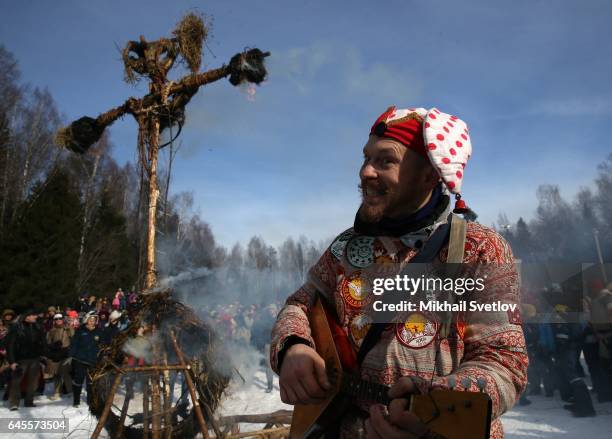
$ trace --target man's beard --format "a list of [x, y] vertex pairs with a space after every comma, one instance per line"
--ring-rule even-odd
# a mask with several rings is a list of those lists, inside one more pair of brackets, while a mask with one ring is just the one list
[[[389, 207], [392, 203], [393, 197], [393, 192], [386, 188], [379, 185], [367, 184], [363, 182], [359, 185], [359, 189], [362, 196], [362, 202], [358, 212], [359, 219], [367, 223], [377, 223], [384, 217], [387, 212]], [[375, 195], [380, 198], [378, 203], [371, 204], [365, 200], [368, 195]]]

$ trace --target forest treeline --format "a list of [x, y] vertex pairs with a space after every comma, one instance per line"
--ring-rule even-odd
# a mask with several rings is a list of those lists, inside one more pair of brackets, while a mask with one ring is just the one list
[[[59, 148], [54, 142], [55, 131], [65, 122], [49, 91], [22, 83], [17, 61], [9, 51], [0, 45], [0, 304], [17, 308], [41, 304], [71, 305], [81, 293], [110, 296], [121, 286], [124, 290], [139, 285], [144, 273], [139, 261], [143, 251], [146, 220], [147, 195], [140, 185], [142, 175], [140, 167], [131, 163], [121, 166], [111, 157], [112, 144], [106, 135], [83, 156]], [[319, 256], [322, 248], [304, 237], [297, 239], [289, 238], [277, 249], [255, 235], [244, 248], [240, 243], [229, 249], [217, 244], [210, 227], [195, 211], [192, 193], [171, 194], [167, 167], [159, 173], [161, 199], [158, 222], [158, 269], [160, 278], [204, 268], [212, 270], [227, 266], [237, 276], [253, 270], [263, 272], [277, 270], [288, 274], [282, 277], [293, 284], [301, 281], [307, 269]]]
[[[17, 60], [0, 44], [0, 304], [18, 308], [40, 304], [71, 305], [79, 293], [110, 296], [119, 286], [125, 289], [140, 284], [144, 274], [140, 264], [146, 223], [146, 192], [141, 189], [142, 171], [138, 164], [119, 165], [111, 156], [112, 144], [106, 135], [86, 154], [78, 155], [59, 148], [54, 142], [55, 131], [65, 122], [49, 91], [22, 83]], [[275, 297], [285, 295], [303, 281], [309, 267], [317, 260], [324, 246], [305, 237], [289, 238], [279, 247], [273, 247], [255, 235], [244, 247], [237, 243], [231, 250], [217, 244], [209, 225], [195, 212], [192, 194], [171, 192], [168, 166], [173, 161], [171, 152], [160, 175], [161, 197], [159, 212], [158, 256], [160, 277], [178, 277], [182, 272], [197, 273], [204, 269], [224, 273], [226, 286], [232, 284], [237, 296], [269, 290], [272, 281]], [[565, 200], [555, 185], [543, 185], [536, 190], [539, 204], [533, 220], [511, 223], [503, 213], [496, 226], [510, 241], [516, 256], [526, 261], [597, 261], [593, 235], [598, 234], [604, 259], [609, 262], [612, 257], [612, 154], [598, 167], [593, 189], [582, 188], [573, 201]]]
[[[593, 188], [581, 187], [572, 201], [563, 198], [557, 185], [549, 184], [540, 185], [536, 190], [538, 205], [533, 218], [527, 222], [521, 217], [514, 223], [510, 222], [505, 212], [500, 214], [496, 226], [499, 232], [507, 238], [511, 245], [515, 256], [528, 263], [534, 262], [555, 264], [560, 263], [600, 263], [596, 241], [598, 241], [602, 259], [605, 264], [612, 264], [612, 153], [598, 165]], [[576, 172], [585, 172], [577, 169]]]

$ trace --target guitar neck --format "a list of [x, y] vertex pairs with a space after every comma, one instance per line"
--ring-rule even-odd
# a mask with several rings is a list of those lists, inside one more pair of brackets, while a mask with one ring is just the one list
[[388, 405], [390, 401], [388, 394], [389, 387], [384, 385], [364, 380], [359, 377], [345, 373], [343, 374], [340, 389], [341, 392], [354, 397], [362, 399], [376, 402], [381, 404]]

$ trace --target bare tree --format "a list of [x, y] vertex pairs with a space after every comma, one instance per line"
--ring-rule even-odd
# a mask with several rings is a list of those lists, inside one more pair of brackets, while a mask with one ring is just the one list
[[6, 219], [10, 205], [10, 179], [14, 171], [11, 165], [13, 148], [11, 147], [14, 137], [15, 120], [17, 113], [16, 108], [22, 96], [22, 87], [18, 84], [20, 73], [15, 59], [12, 54], [5, 49], [4, 46], [0, 45], [0, 200], [0, 238], [4, 232]]

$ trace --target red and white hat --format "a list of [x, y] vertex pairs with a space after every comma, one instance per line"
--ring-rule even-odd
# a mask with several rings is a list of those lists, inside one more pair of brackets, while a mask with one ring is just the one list
[[472, 153], [472, 148], [468, 128], [465, 122], [455, 116], [443, 113], [436, 108], [428, 110], [421, 108], [398, 109], [394, 107], [390, 107], [377, 119], [371, 129], [370, 134], [395, 140], [409, 148], [428, 158], [437, 171], [441, 179], [450, 192], [454, 194], [456, 199], [455, 213], [465, 213], [468, 209], [465, 203], [461, 198], [461, 187], [464, 175], [464, 169]]

